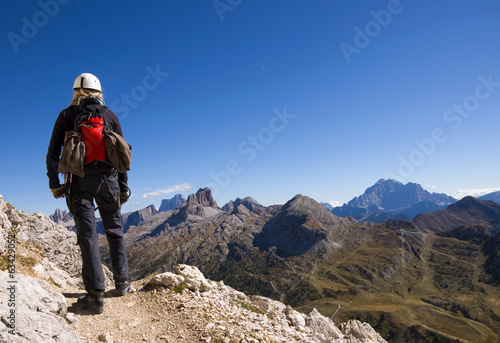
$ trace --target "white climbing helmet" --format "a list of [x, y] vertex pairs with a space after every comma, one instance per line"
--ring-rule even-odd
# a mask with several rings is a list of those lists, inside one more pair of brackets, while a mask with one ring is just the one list
[[101, 92], [101, 86], [100, 82], [98, 78], [92, 74], [88, 73], [81, 73], [75, 80], [73, 88], [74, 90], [81, 89], [86, 89], [95, 90]]

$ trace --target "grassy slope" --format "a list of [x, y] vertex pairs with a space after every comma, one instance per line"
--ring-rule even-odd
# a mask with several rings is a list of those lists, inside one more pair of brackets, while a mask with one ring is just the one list
[[[322, 273], [314, 278], [313, 284], [324, 295], [331, 295], [322, 299], [299, 306], [299, 310], [307, 311], [315, 307], [324, 315], [331, 316], [341, 307], [334, 319], [342, 321], [354, 315], [372, 321], [372, 325], [377, 325], [382, 315], [398, 327], [420, 327], [423, 332], [430, 331], [453, 340], [458, 339], [462, 342], [495, 342], [499, 341], [500, 323], [500, 293], [498, 289], [478, 281], [484, 272], [480, 268], [485, 258], [478, 247], [455, 239], [445, 238], [429, 235], [421, 247], [420, 259], [414, 258], [410, 263], [402, 262], [403, 266], [390, 279], [376, 278], [377, 266], [381, 267], [386, 265], [388, 256], [400, 254], [399, 250], [384, 251], [364, 245], [353, 252], [344, 256], [337, 256], [335, 260], [325, 263], [322, 267]], [[362, 265], [366, 271], [352, 273]], [[337, 292], [324, 292], [330, 289]]]

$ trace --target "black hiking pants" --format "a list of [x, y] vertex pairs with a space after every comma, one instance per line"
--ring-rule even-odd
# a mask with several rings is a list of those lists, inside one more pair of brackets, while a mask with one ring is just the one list
[[113, 274], [115, 282], [127, 280], [129, 276], [128, 265], [123, 230], [121, 222], [120, 213], [118, 174], [114, 168], [103, 172], [92, 174], [85, 172], [84, 177], [75, 177], [74, 184], [74, 212], [78, 238], [83, 263], [82, 268], [82, 277], [86, 290], [105, 290], [105, 281], [98, 244], [98, 235], [96, 231], [96, 225], [94, 201], [97, 205], [102, 221], [109, 248]]

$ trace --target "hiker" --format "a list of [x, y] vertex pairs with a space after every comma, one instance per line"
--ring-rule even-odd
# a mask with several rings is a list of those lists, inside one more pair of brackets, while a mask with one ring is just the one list
[[[76, 303], [95, 313], [103, 313], [103, 300], [105, 288], [105, 280], [99, 250], [95, 215], [94, 199], [101, 217], [105, 233], [109, 246], [112, 268], [115, 284], [114, 295], [123, 296], [128, 292], [130, 287], [128, 265], [123, 231], [120, 214], [120, 206], [128, 200], [127, 172], [118, 172], [113, 163], [105, 158], [87, 161], [88, 154], [83, 165], [82, 176], [68, 174], [70, 182], [61, 185], [59, 179], [61, 151], [65, 142], [65, 134], [77, 129], [75, 126], [84, 114], [97, 113], [103, 118], [105, 130], [114, 132], [123, 137], [122, 129], [116, 114], [105, 106], [101, 90], [101, 84], [97, 77], [89, 73], [83, 73], [76, 78], [73, 88], [74, 92], [70, 105], [60, 113], [55, 123], [49, 145], [46, 159], [50, 190], [55, 198], [66, 198], [68, 206], [74, 217], [77, 231], [77, 239], [81, 250], [82, 262], [82, 276], [87, 294]], [[86, 151], [92, 150], [97, 151], [98, 146], [91, 149], [87, 146]]]

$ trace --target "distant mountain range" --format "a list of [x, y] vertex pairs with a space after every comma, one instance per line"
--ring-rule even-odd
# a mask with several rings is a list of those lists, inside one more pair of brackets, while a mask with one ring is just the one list
[[[142, 224], [151, 217], [159, 213], [174, 210], [186, 201], [186, 199], [182, 194], [178, 194], [170, 199], [163, 199], [159, 208], [158, 211], [154, 205], [150, 205], [145, 208], [136, 211], [124, 213], [121, 214], [121, 219], [124, 231], [127, 232], [131, 226], [138, 226]], [[64, 210], [56, 209], [55, 213], [48, 217], [56, 223], [66, 227], [70, 230], [76, 231], [75, 224], [73, 217], [68, 211]], [[97, 233], [104, 236], [104, 231], [102, 222], [100, 218], [96, 219]]]
[[399, 219], [410, 220], [418, 214], [426, 212], [432, 212], [443, 208], [457, 201], [458, 200], [446, 194], [438, 193], [431, 193], [421, 187], [421, 185], [414, 183], [408, 183], [405, 185], [398, 181], [391, 179], [387, 180], [382, 179], [365, 190], [364, 194], [354, 198], [346, 204], [332, 209], [331, 212], [338, 216], [345, 217], [350, 216], [362, 222], [381, 222], [390, 219]]
[[[421, 185], [414, 183], [401, 184], [401, 182], [391, 179], [381, 179], [372, 186], [366, 189], [363, 194], [354, 198], [346, 204], [337, 207], [333, 207], [327, 203], [322, 203], [329, 211], [338, 216], [345, 217], [350, 216], [361, 222], [380, 222], [392, 219], [401, 219], [409, 221], [418, 215], [424, 213], [429, 213], [443, 209], [452, 204], [458, 200], [444, 193], [432, 193], [423, 189]], [[477, 198], [480, 200], [489, 200], [500, 204], [500, 191], [496, 191]]]
[[[457, 202], [457, 199], [442, 193], [431, 193], [418, 184], [409, 182], [405, 185], [398, 181], [381, 179], [372, 186], [366, 189], [363, 194], [354, 198], [346, 204], [336, 207], [328, 203], [321, 203], [325, 208], [335, 215], [341, 217], [352, 217], [361, 222], [373, 222], [377, 223], [392, 219], [402, 219], [408, 221], [423, 213], [430, 213], [443, 209], [452, 204]], [[152, 216], [158, 213], [175, 210], [188, 200], [183, 195], [178, 194], [171, 198], [162, 200], [160, 207], [157, 211], [154, 205], [129, 213], [122, 213], [122, 221], [125, 233], [132, 226], [139, 226]], [[250, 197], [239, 198], [224, 205], [221, 210], [229, 212], [241, 205], [252, 211], [261, 211], [264, 207]], [[66, 211], [57, 209], [54, 214], [49, 216], [53, 221], [70, 229], [74, 230], [74, 221], [71, 215]], [[489, 200], [500, 204], [500, 190], [477, 198], [479, 200]], [[97, 219], [97, 230], [99, 234], [104, 234], [101, 221]], [[437, 223], [432, 231], [441, 231]], [[423, 216], [416, 220], [420, 222], [425, 221]]]

